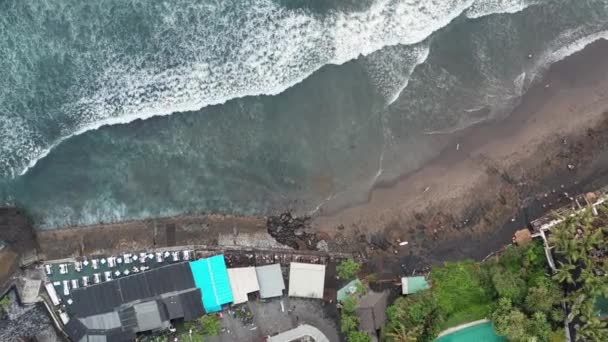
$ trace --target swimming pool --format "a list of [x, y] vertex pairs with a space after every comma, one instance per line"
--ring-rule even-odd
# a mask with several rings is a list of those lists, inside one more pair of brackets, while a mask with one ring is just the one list
[[499, 336], [496, 334], [492, 326], [491, 322], [485, 322], [450, 333], [446, 335], [442, 336], [435, 340], [435, 342], [467, 342], [471, 341], [480, 342], [506, 342], [507, 340], [505, 337]]

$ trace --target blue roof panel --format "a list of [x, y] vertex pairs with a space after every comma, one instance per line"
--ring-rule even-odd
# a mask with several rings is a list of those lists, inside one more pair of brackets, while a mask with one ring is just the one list
[[223, 255], [217, 255], [212, 257], [193, 261], [189, 263], [194, 280], [195, 286], [201, 290], [203, 306], [207, 312], [215, 312], [220, 311], [223, 304], [227, 304], [233, 302], [233, 297], [225, 261]]

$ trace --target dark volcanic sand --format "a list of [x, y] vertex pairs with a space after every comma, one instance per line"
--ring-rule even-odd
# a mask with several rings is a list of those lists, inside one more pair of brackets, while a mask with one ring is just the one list
[[[367, 203], [346, 209], [336, 214], [316, 217], [314, 224], [317, 229], [335, 235], [335, 244], [365, 249], [388, 274], [398, 274], [402, 266], [406, 272], [425, 264], [468, 258], [480, 259], [509, 243], [513, 233], [552, 208], [566, 204], [568, 200], [564, 193], [575, 194], [605, 185], [608, 178], [608, 155], [606, 147], [608, 143], [608, 41], [598, 41], [580, 52], [552, 66], [545, 78], [529, 91], [514, 112], [506, 118], [478, 125], [453, 135], [453, 146], [419, 170], [404, 176], [395, 183], [382, 185], [371, 192]], [[394, 243], [385, 251], [372, 250], [367, 243], [353, 244], [356, 240], [370, 242], [378, 247], [386, 247], [387, 242]], [[402, 247], [396, 246], [396, 239], [408, 241], [409, 245]], [[395, 250], [400, 260], [396, 263]], [[458, 152], [455, 147], [458, 142], [460, 146]]]

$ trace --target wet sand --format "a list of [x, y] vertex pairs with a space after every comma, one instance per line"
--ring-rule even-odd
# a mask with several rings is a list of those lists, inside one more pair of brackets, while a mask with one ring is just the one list
[[381, 184], [372, 190], [366, 203], [348, 208], [337, 213], [317, 216], [313, 222], [315, 228], [334, 235], [335, 240], [344, 243], [350, 235], [372, 243], [381, 236], [394, 244], [397, 239], [408, 241], [409, 245], [389, 250], [392, 254], [397, 253], [407, 265], [407, 259], [438, 261], [469, 257], [480, 258], [510, 242], [510, 237], [516, 229], [526, 226], [531, 218], [567, 201], [564, 191], [575, 194], [593, 186], [604, 185], [608, 179], [604, 173], [608, 135], [608, 41], [598, 41], [580, 52], [553, 65], [543, 80], [529, 90], [513, 113], [506, 118], [474, 126], [452, 135], [453, 143], [436, 158], [420, 169], [404, 176], [391, 184]]

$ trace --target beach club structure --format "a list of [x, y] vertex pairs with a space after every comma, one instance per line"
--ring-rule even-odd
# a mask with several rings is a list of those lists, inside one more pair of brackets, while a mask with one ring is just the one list
[[[60, 314], [66, 332], [73, 342], [113, 342], [132, 341], [138, 333], [168, 329], [173, 320], [192, 320], [208, 313], [218, 312], [229, 305], [241, 304], [247, 302], [250, 294], [259, 292], [259, 298], [264, 299], [283, 296], [286, 288], [280, 263], [253, 267], [227, 268], [224, 255], [222, 254], [206, 258], [171, 263], [113, 279], [112, 277], [95, 276], [95, 281], [82, 286], [77, 280], [71, 288], [71, 279], [46, 283], [45, 287], [53, 305], [62, 305], [65, 309]], [[291, 262], [289, 269], [289, 296], [322, 299], [324, 295], [325, 277], [325, 265], [299, 263]], [[60, 265], [59, 270], [64, 273], [67, 268]], [[48, 275], [53, 271], [47, 267]]]

